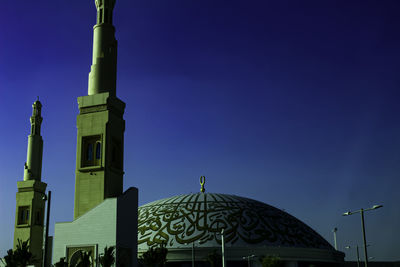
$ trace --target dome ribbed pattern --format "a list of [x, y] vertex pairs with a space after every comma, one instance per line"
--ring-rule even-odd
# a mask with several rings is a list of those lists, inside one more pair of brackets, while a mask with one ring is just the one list
[[317, 233], [301, 221], [283, 211], [259, 201], [233, 195], [210, 193], [199, 193], [195, 194], [187, 194], [158, 200], [139, 207], [138, 224], [138, 249], [146, 249], [150, 246], [165, 243], [168, 248], [174, 248], [185, 247], [193, 242], [199, 247], [219, 247], [221, 243], [221, 232], [223, 228], [226, 247], [272, 246], [295, 247], [327, 249], [334, 249], [331, 245]]

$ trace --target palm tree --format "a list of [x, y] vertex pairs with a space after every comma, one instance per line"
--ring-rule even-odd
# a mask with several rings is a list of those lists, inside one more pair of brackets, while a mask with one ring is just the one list
[[15, 250], [14, 251], [11, 249], [7, 251], [7, 255], [4, 257], [4, 261], [7, 267], [10, 267], [25, 266], [34, 264], [38, 262], [33, 255], [29, 250], [29, 239], [25, 241], [21, 242], [23, 241], [20, 239], [17, 240], [18, 243]]
[[9, 249], [6, 256], [4, 256], [4, 261], [2, 258], [1, 261], [6, 265], [4, 266], [11, 267], [16, 267], [17, 265], [15, 258], [14, 251], [11, 249]]
[[150, 249], [141, 255], [141, 256], [139, 260], [144, 266], [151, 267], [156, 267], [157, 265], [157, 256], [154, 248], [152, 247], [150, 247]]
[[214, 251], [208, 254], [207, 259], [206, 257], [207, 262], [209, 262], [211, 267], [220, 267], [222, 263], [222, 256], [220, 254], [219, 255], [215, 249]]
[[268, 255], [266, 256], [261, 257], [260, 261], [262, 265], [262, 267], [279, 267], [283, 266], [283, 261], [282, 263], [281, 259], [277, 256]]
[[160, 247], [155, 249], [157, 254], [157, 261], [159, 265], [160, 266], [164, 266], [167, 260], [168, 249], [165, 246], [165, 242], [163, 242], [160, 246]]
[[157, 248], [152, 247], [141, 256], [139, 260], [142, 265], [149, 267], [161, 267], [165, 265], [168, 251], [168, 250], [164, 245], [166, 244], [162, 243], [160, 247], [155, 247]]
[[36, 263], [37, 261], [29, 250], [29, 239], [23, 242], [21, 241], [23, 240], [17, 239], [18, 243], [16, 247], [14, 254], [16, 256], [17, 262], [19, 265], [24, 266], [30, 265]]
[[55, 265], [53, 266], [58, 267], [67, 267], [68, 265], [66, 261], [65, 263], [65, 257], [61, 257], [63, 258], [60, 258], [59, 262], [55, 263]]
[[99, 259], [101, 266], [106, 267], [110, 267], [115, 263], [114, 248], [116, 248], [112, 246], [110, 247], [105, 246], [107, 247], [104, 248], [104, 253], [102, 257], [101, 255]]
[[80, 260], [76, 267], [90, 267], [92, 264], [91, 259], [91, 255], [92, 251], [86, 252], [88, 251], [82, 251], [80, 255]]

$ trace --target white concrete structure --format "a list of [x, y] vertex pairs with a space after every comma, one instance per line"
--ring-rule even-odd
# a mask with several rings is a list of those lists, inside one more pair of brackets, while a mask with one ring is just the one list
[[119, 197], [106, 199], [101, 203], [86, 213], [71, 222], [63, 222], [55, 224], [55, 230], [53, 250], [53, 264], [57, 262], [64, 256], [71, 265], [78, 259], [82, 251], [91, 252], [94, 266], [97, 266], [96, 261], [106, 246], [116, 246], [116, 266], [136, 266], [137, 244], [137, 214], [138, 192], [137, 188], [131, 187]]

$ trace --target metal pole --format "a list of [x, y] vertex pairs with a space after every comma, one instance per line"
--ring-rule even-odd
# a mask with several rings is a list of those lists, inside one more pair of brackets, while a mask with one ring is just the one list
[[337, 228], [335, 228], [333, 229], [334, 237], [334, 242], [335, 250], [337, 250], [337, 241], [336, 236]]
[[356, 246], [357, 252], [357, 267], [360, 267], [359, 254], [359, 250], [358, 245]]
[[248, 261], [248, 267], [250, 267], [250, 256], [247, 257]]
[[368, 259], [367, 252], [366, 237], [365, 233], [364, 216], [364, 210], [362, 209], [360, 210], [361, 218], [362, 227], [363, 239], [364, 246], [365, 262], [365, 267], [368, 267]]
[[194, 251], [194, 240], [192, 243], [192, 267], [196, 266], [195, 265], [195, 261], [194, 256], [195, 258]]
[[44, 253], [43, 266], [46, 267], [47, 267], [47, 259], [48, 241], [49, 223], [50, 211], [51, 193], [51, 191], [48, 191], [47, 204], [46, 224], [46, 228], [45, 243]]
[[225, 261], [225, 251], [224, 236], [224, 229], [222, 229], [221, 232], [222, 249], [222, 267], [225, 267], [226, 266]]

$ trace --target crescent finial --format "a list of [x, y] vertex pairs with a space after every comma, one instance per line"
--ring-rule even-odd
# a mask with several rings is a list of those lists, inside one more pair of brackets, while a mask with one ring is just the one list
[[204, 185], [205, 183], [205, 176], [201, 176], [200, 178], [200, 182], [201, 188], [200, 190], [203, 194], [205, 191]]

